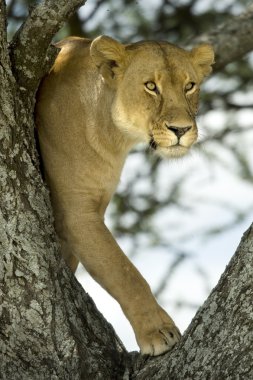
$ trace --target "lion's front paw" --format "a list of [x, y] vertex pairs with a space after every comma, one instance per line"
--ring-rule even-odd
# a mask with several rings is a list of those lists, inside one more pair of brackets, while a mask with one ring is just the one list
[[139, 346], [140, 346], [141, 354], [145, 354], [154, 356], [159, 355], [165, 352], [170, 350], [179, 340], [181, 336], [180, 332], [177, 327], [173, 324], [167, 324], [169, 325], [164, 325], [159, 328], [149, 332], [145, 336], [141, 336], [138, 340]]

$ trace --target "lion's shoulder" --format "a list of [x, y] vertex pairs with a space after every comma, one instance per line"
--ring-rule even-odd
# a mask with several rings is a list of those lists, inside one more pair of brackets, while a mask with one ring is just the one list
[[70, 36], [72, 37], [68, 37], [60, 41], [55, 43], [54, 46], [61, 49], [66, 48], [72, 49], [74, 52], [74, 50], [78, 50], [81, 48], [85, 48], [89, 47], [89, 46], [92, 41], [91, 39], [78, 37], [74, 36]]
[[47, 75], [47, 80], [53, 80], [55, 73], [59, 79], [60, 75], [63, 82], [72, 76], [74, 76], [77, 81], [77, 73], [81, 73], [85, 66], [86, 70], [91, 64], [90, 53], [90, 47], [92, 40], [87, 38], [75, 37], [68, 37], [54, 44], [54, 46], [60, 50], [52, 67], [48, 76]]

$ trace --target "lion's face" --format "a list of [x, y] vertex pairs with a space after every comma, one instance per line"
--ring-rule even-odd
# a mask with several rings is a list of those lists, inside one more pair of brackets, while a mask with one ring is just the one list
[[199, 86], [205, 76], [210, 73], [214, 57], [212, 48], [208, 45], [202, 45], [189, 52], [167, 43], [146, 42], [128, 45], [126, 47], [107, 37], [100, 37], [93, 42], [90, 52], [100, 69], [105, 81], [115, 89], [115, 96], [112, 108], [112, 117], [115, 124], [127, 134], [137, 141], [146, 141], [155, 150], [163, 156], [176, 157], [184, 155], [196, 140], [198, 135], [195, 119], [198, 107]]

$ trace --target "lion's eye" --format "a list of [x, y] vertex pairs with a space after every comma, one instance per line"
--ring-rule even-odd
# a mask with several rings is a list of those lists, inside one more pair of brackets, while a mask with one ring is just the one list
[[148, 90], [156, 92], [157, 91], [157, 87], [155, 83], [151, 81], [149, 81], [145, 83], [145, 85]]
[[188, 92], [194, 89], [196, 84], [194, 82], [191, 82], [187, 83], [185, 87], [185, 91]]

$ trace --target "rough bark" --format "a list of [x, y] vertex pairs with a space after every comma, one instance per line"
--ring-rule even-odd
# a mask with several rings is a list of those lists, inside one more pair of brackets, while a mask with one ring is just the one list
[[48, 57], [54, 58], [55, 54], [55, 50], [52, 46], [50, 50], [50, 42], [55, 34], [63, 24], [65, 20], [72, 16], [77, 9], [87, 1], [85, 0], [72, 0], [71, 2], [64, 0], [45, 0], [30, 9], [29, 16], [18, 31], [14, 37], [11, 46], [11, 52], [14, 75], [18, 78], [19, 85], [32, 92], [36, 91], [39, 81], [45, 73], [46, 69], [51, 66], [51, 61]]
[[[58, 254], [58, 246], [53, 224], [48, 193], [40, 177], [33, 135], [34, 124], [33, 117], [34, 95], [39, 81], [48, 66], [46, 57], [50, 40], [61, 24], [83, 1], [47, 0], [32, 9], [26, 22], [16, 36], [8, 53], [6, 37], [5, 4], [0, 1], [0, 205], [0, 379], [18, 379], [129, 379], [236, 379], [242, 375], [244, 379], [253, 378], [252, 367], [252, 288], [253, 266], [252, 227], [245, 235], [236, 255], [231, 262], [220, 282], [195, 318], [178, 347], [171, 353], [158, 358], [145, 360], [136, 354], [128, 354], [110, 326], [97, 310], [92, 301], [79, 285]], [[211, 37], [219, 54], [219, 67], [253, 48], [253, 39], [246, 44], [238, 43], [238, 53], [228, 57], [222, 49], [225, 39]], [[237, 31], [249, 22], [247, 17], [241, 17]], [[226, 36], [226, 25], [221, 32]], [[227, 36], [229, 41], [230, 30], [228, 25]]]
[[172, 352], [160, 357], [145, 361], [138, 359], [135, 364], [135, 368], [131, 378], [140, 380], [153, 379], [166, 380], [170, 379], [177, 380], [201, 380], [205, 379], [216, 380], [240, 379], [247, 380], [253, 379], [253, 262], [253, 224], [245, 233], [236, 252], [217, 285], [204, 304], [197, 313], [178, 346]]

